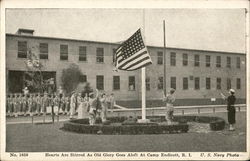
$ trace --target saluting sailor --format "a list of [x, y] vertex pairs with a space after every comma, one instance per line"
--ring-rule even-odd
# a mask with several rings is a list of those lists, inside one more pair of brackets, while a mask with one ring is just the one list
[[163, 92], [163, 102], [167, 103], [166, 104], [166, 115], [165, 117], [168, 124], [171, 124], [173, 120], [173, 116], [174, 108], [173, 103], [175, 102], [175, 98], [173, 94], [174, 94], [175, 90], [176, 89], [171, 88], [169, 92], [168, 92], [166, 96], [165, 95]]

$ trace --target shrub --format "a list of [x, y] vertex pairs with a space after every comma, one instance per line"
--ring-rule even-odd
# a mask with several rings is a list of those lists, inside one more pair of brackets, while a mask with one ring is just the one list
[[74, 64], [71, 64], [68, 68], [64, 69], [63, 68], [61, 79], [63, 89], [67, 92], [65, 93], [69, 93], [76, 89], [76, 88], [79, 83], [80, 74], [81, 76], [82, 74], [82, 73], [78, 65]]
[[[83, 119], [71, 120], [64, 123], [63, 129], [66, 130], [81, 133], [93, 134], [97, 134], [97, 132], [101, 130], [102, 134], [151, 134], [174, 133], [179, 133], [188, 132], [189, 128], [187, 122], [192, 121], [194, 121], [204, 123], [209, 123], [210, 125], [210, 129], [213, 130], [220, 130], [224, 129], [225, 125], [225, 121], [222, 119], [218, 117], [198, 116], [175, 116], [173, 120], [179, 122], [179, 124], [175, 125], [160, 124], [156, 122], [163, 120], [166, 118], [163, 116], [155, 116], [151, 117], [147, 117], [151, 120], [155, 120], [155, 122], [145, 123], [137, 123], [137, 118], [135, 118], [129, 117], [131, 118], [123, 117], [111, 117], [101, 124], [97, 124], [92, 126], [89, 125], [88, 119]], [[120, 124], [109, 124], [111, 123], [122, 123]]]
[[215, 131], [222, 130], [225, 128], [225, 121], [221, 119], [222, 120], [217, 120], [210, 123], [210, 129]]

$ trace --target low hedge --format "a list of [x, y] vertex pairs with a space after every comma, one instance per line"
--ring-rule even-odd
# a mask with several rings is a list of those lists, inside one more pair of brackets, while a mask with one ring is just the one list
[[76, 132], [80, 133], [91, 134], [98, 134], [100, 130], [102, 134], [126, 134], [130, 135], [143, 134], [154, 134], [173, 133], [180, 133], [187, 132], [188, 130], [188, 125], [186, 124], [172, 125], [168, 125], [148, 124], [143, 124], [123, 125], [104, 125], [100, 124], [89, 126], [91, 125], [72, 123], [74, 122], [65, 122], [63, 128], [63, 130]]
[[186, 122], [193, 122], [204, 123], [208, 123], [210, 127], [210, 129], [214, 131], [223, 130], [225, 127], [225, 120], [219, 117], [215, 117], [203, 116], [175, 116], [174, 119], [175, 121], [180, 122], [180, 120], [185, 119], [188, 121]]
[[80, 133], [93, 134], [152, 134], [173, 133], [179, 133], [188, 132], [189, 128], [187, 122], [191, 122], [208, 123], [210, 124], [210, 129], [215, 131], [219, 130], [223, 130], [225, 127], [225, 121], [221, 118], [217, 117], [201, 116], [175, 116], [173, 120], [179, 123], [174, 125], [158, 124], [165, 121], [165, 116], [153, 116], [147, 117], [152, 122], [148, 123], [137, 123], [136, 120], [142, 117], [133, 118], [129, 117], [109, 117], [106, 122], [102, 123], [100, 119], [97, 120], [96, 125], [89, 125], [89, 119], [78, 119], [72, 120], [65, 122], [62, 129], [66, 130]]

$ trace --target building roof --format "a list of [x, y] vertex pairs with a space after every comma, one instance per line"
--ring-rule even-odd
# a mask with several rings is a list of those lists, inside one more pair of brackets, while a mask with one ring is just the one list
[[[118, 45], [122, 44], [120, 42], [116, 43], [112, 42], [93, 41], [87, 40], [74, 39], [66, 38], [50, 37], [42, 36], [26, 35], [20, 35], [16, 34], [6, 33], [6, 36], [24, 37], [26, 38], [43, 39], [57, 40], [70, 41], [80, 42], [91, 43], [105, 44], [110, 45]], [[241, 54], [245, 55], [247, 53], [233, 52], [222, 51], [206, 50], [194, 49], [180, 48], [170, 47], [166, 47], [166, 49], [171, 50], [185, 50], [189, 51], [204, 52], [222, 53], [227, 54]], [[152, 46], [148, 45], [147, 47], [152, 48], [156, 48], [163, 49], [163, 47], [159, 46]]]
[[34, 30], [32, 29], [27, 29], [19, 28], [17, 32], [19, 34], [24, 33], [28, 33], [33, 34]]

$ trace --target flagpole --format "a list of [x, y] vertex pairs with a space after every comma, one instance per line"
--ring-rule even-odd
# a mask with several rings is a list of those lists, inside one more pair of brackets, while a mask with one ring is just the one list
[[[146, 70], [144, 66], [142, 69], [141, 67], [141, 91], [142, 95], [141, 93], [142, 109], [142, 120], [146, 120], [146, 81], [145, 83], [146, 77]], [[143, 36], [145, 45], [146, 47], [145, 32], [145, 9], [143, 9]]]
[[165, 30], [165, 19], [163, 22], [163, 31], [164, 37], [163, 35], [164, 41], [164, 53], [163, 57], [164, 61], [163, 60], [164, 70], [164, 77], [163, 80], [164, 78], [163, 83], [164, 83], [163, 86], [164, 94], [166, 97], [166, 45]]

